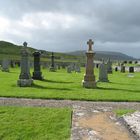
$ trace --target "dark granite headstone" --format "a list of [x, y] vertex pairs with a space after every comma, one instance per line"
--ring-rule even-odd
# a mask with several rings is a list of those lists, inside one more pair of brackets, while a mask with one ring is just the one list
[[33, 77], [31, 78], [38, 80], [42, 80], [43, 79], [40, 65], [40, 57], [41, 53], [39, 51], [35, 51], [33, 54], [34, 58], [34, 68]]
[[134, 73], [134, 67], [129, 67], [129, 73]]
[[115, 67], [115, 71], [117, 72], [118, 71], [118, 67]]

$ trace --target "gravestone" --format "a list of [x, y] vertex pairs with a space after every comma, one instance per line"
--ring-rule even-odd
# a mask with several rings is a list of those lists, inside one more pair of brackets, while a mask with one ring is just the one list
[[54, 61], [54, 53], [52, 51], [51, 62], [51, 66], [49, 70], [49, 71], [54, 72], [56, 71]]
[[107, 67], [107, 66], [104, 62], [104, 60], [102, 64], [100, 64], [99, 69], [99, 82], [109, 82], [108, 78]]
[[134, 73], [134, 67], [129, 67], [129, 73]]
[[67, 73], [71, 73], [72, 71], [71, 66], [67, 66]]
[[16, 66], [15, 62], [12, 60], [11, 60], [10, 64], [12, 68], [15, 68]]
[[34, 58], [34, 68], [33, 77], [31, 78], [38, 80], [42, 80], [43, 79], [40, 65], [40, 57], [41, 53], [39, 51], [35, 51], [33, 54]]
[[99, 64], [97, 62], [96, 67], [97, 68], [99, 68]]
[[115, 67], [115, 71], [117, 72], [118, 71], [118, 67]]
[[27, 43], [25, 42], [24, 41], [23, 46], [21, 50], [21, 64], [20, 62], [21, 66], [21, 70], [20, 74], [19, 79], [17, 82], [18, 86], [23, 87], [27, 87], [32, 85], [33, 83], [33, 79], [31, 77], [30, 70], [29, 57], [29, 53], [27, 47]]
[[10, 63], [9, 60], [5, 59], [2, 61], [2, 71], [5, 72], [9, 72], [9, 67]]
[[80, 73], [81, 71], [80, 66], [79, 65], [75, 65], [75, 72]]
[[96, 88], [96, 84], [94, 72], [93, 62], [95, 53], [93, 52], [92, 47], [92, 46], [94, 43], [90, 38], [89, 41], [87, 43], [89, 46], [89, 48], [87, 52], [86, 53], [87, 59], [86, 68], [86, 72], [84, 76], [84, 80], [82, 81], [83, 85], [83, 87], [88, 88]]
[[125, 73], [125, 67], [123, 63], [121, 65], [121, 72], [124, 73]]
[[112, 74], [112, 61], [111, 63], [110, 59], [108, 59], [107, 64], [107, 72], [108, 74]]

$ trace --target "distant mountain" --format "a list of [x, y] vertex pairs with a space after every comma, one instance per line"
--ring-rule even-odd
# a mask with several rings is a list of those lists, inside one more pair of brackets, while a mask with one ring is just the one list
[[[98, 60], [104, 59], [107, 60], [109, 58], [113, 60], [136, 60], [136, 58], [129, 56], [125, 54], [119, 52], [115, 52], [103, 51], [96, 51], [95, 54], [95, 59]], [[83, 56], [81, 57], [85, 56], [86, 51], [84, 50], [82, 51], [80, 51], [68, 52], [68, 54], [79, 56]]]

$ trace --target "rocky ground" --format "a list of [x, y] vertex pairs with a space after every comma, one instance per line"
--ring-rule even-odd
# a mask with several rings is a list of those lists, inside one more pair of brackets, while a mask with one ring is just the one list
[[[140, 132], [140, 103], [135, 102], [131, 103], [125, 102], [101, 102], [81, 101], [61, 100], [54, 100], [34, 99], [13, 98], [0, 98], [0, 105], [3, 106], [3, 105], [8, 106], [30, 106], [51, 107], [55, 107], [59, 108], [64, 107], [68, 107], [72, 108], [73, 112], [72, 119], [72, 128], [71, 139], [74, 140], [134, 140], [132, 139], [140, 140], [139, 138]], [[133, 114], [128, 116], [124, 116], [121, 120], [121, 121], [117, 119], [112, 110], [119, 109], [121, 108], [126, 109], [134, 109], [138, 111]], [[128, 132], [129, 129], [133, 133]], [[128, 129], [127, 130], [125, 126], [127, 126]]]

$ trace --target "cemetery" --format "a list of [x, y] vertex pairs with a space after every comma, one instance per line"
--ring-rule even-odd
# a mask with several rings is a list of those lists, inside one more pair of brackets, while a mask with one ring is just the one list
[[[96, 62], [94, 55], [95, 55], [93, 46], [94, 42], [90, 39], [87, 43], [87, 51], [85, 55], [86, 59], [85, 63], [86, 67], [82, 67], [77, 63], [70, 63], [64, 69], [60, 64], [57, 70], [55, 58], [55, 52], [51, 56], [50, 67], [43, 68], [41, 53], [38, 51], [34, 51], [32, 54], [34, 58], [33, 64], [35, 65], [31, 66], [30, 61], [30, 53], [28, 49], [28, 44], [24, 41], [20, 54], [21, 56], [20, 67], [13, 66], [13, 60], [11, 67], [9, 61], [5, 59], [2, 64], [2, 68], [0, 74], [0, 82], [3, 84], [0, 84], [0, 96], [1, 98], [0, 103], [1, 105], [3, 100], [7, 105], [18, 105], [18, 107], [5, 107], [0, 107], [0, 113], [2, 113], [2, 118], [1, 125], [7, 121], [9, 114], [12, 121], [9, 122], [11, 125], [16, 122], [17, 122], [12, 128], [4, 124], [0, 128], [3, 132], [1, 134], [8, 133], [11, 135], [4, 136], [7, 140], [12, 134], [12, 139], [21, 138], [25, 139], [25, 137], [35, 139], [42, 139], [46, 138], [55, 140], [56, 139], [69, 139], [70, 135], [73, 140], [77, 138], [82, 139], [83, 135], [88, 135], [93, 138], [93, 134], [88, 134], [94, 132], [89, 132], [86, 134], [86, 129], [82, 129], [83, 133], [81, 133], [80, 128], [76, 125], [77, 123], [81, 126], [87, 125], [89, 123], [84, 120], [86, 114], [90, 114], [91, 111], [87, 109], [87, 107], [91, 108], [91, 101], [97, 101], [101, 104], [105, 102], [116, 102], [116, 103], [120, 102], [120, 107], [113, 104], [111, 110], [114, 114], [122, 116], [124, 114], [130, 113], [133, 114], [140, 107], [135, 103], [140, 101], [140, 85], [139, 87], [140, 79], [140, 75], [136, 68], [138, 69], [138, 65], [127, 66], [127, 65], [123, 63], [119, 65], [115, 62], [112, 63], [110, 59], [98, 61], [98, 63], [94, 66], [94, 61]], [[107, 120], [108, 112], [111, 111], [107, 107], [100, 109], [99, 118], [103, 119], [104, 125]], [[132, 138], [123, 125], [122, 128], [126, 133], [119, 139], [127, 139]], [[55, 129], [60, 129], [57, 134], [50, 131], [58, 131], [54, 129], [55, 125], [64, 125], [63, 129], [57, 128]], [[122, 105], [122, 102], [130, 103], [134, 101], [134, 105], [139, 107], [134, 107], [129, 108], [131, 104], [126, 106]], [[79, 110], [79, 104], [75, 101], [82, 101], [85, 105]], [[24, 120], [24, 128], [18, 129], [18, 124], [23, 126], [23, 122], [18, 120]], [[36, 128], [36, 132], [28, 128], [30, 126], [40, 127]], [[31, 100], [27, 103], [30, 107], [19, 107], [20, 106], [25, 105], [27, 100]], [[7, 132], [4, 131], [7, 129], [17, 129], [16, 133], [10, 130]], [[44, 102], [47, 98], [49, 104], [51, 108], [49, 108]], [[124, 116], [124, 121], [129, 124], [130, 122], [126, 115], [126, 119]], [[32, 120], [31, 123], [26, 123], [30, 120], [26, 120], [27, 115]], [[136, 135], [134, 137], [139, 137], [139, 131], [135, 130]], [[64, 106], [60, 105], [57, 100], [63, 101]], [[114, 123], [112, 123], [112, 134], [115, 129]], [[53, 115], [58, 118], [52, 123]], [[93, 111], [99, 110], [95, 104]], [[83, 115], [78, 117], [79, 112], [84, 112]], [[96, 125], [92, 126], [88, 126], [96, 130]], [[39, 108], [44, 104], [47, 108]], [[33, 101], [35, 100], [40, 100], [35, 103], [34, 105]], [[20, 129], [25, 129], [21, 134]], [[51, 122], [51, 128], [47, 125]], [[69, 105], [65, 100], [71, 102]], [[41, 125], [43, 122], [48, 122], [43, 125]], [[37, 106], [39, 107], [30, 108], [33, 106]], [[50, 116], [52, 118], [44, 117], [46, 116]], [[65, 112], [63, 116], [61, 112]], [[107, 123], [104, 127], [108, 127]], [[116, 130], [120, 133], [121, 136], [121, 131]], [[37, 136], [33, 134], [37, 132]], [[116, 137], [115, 134], [111, 138]], [[42, 118], [40, 121], [38, 117]], [[105, 108], [108, 111], [104, 111]], [[102, 112], [106, 112], [103, 115]], [[71, 121], [71, 115], [73, 116]], [[82, 122], [78, 121], [82, 119]], [[10, 114], [13, 113], [12, 117]], [[24, 115], [21, 116], [22, 112]], [[45, 65], [50, 65], [46, 63]], [[94, 137], [99, 137], [95, 135]], [[106, 134], [103, 135], [106, 137]], [[4, 72], [4, 68], [6, 69]], [[97, 113], [93, 113], [93, 115]], [[36, 120], [36, 122], [32, 121]], [[43, 132], [41, 131], [43, 128]]]
[[101, 1], [91, 0], [87, 1], [83, 0], [72, 0], [68, 1], [64, 0], [26, 0], [22, 1], [16, 0], [11, 1], [6, 0], [1, 2], [0, 23], [0, 140], [140, 140], [140, 29], [139, 13], [140, 5], [140, 1], [125, 1], [111, 0]]

